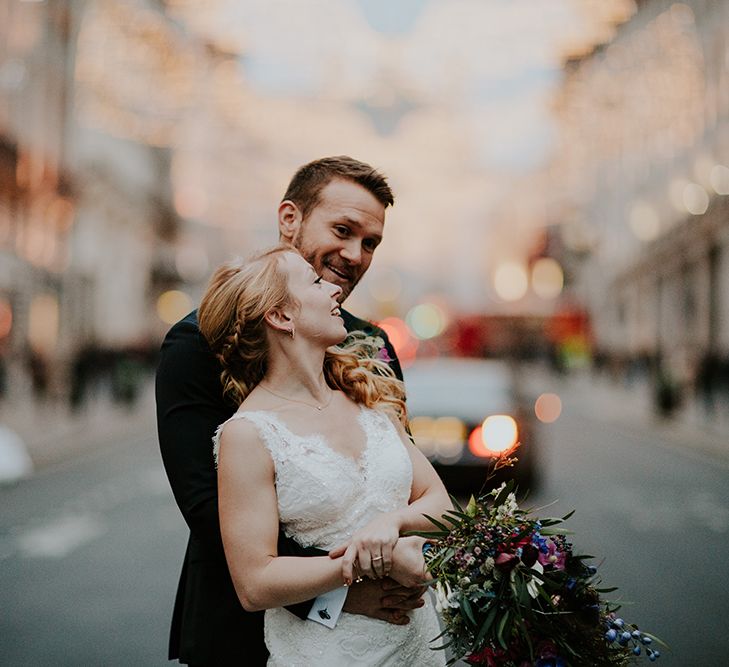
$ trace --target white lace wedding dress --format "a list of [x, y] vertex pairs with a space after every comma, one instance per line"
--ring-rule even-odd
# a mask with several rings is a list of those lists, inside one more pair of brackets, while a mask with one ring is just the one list
[[[316, 546], [327, 551], [345, 542], [374, 516], [407, 505], [412, 479], [412, 466], [407, 452], [391, 420], [380, 411], [362, 408], [357, 421], [366, 434], [366, 446], [358, 461], [332, 450], [321, 435], [299, 435], [292, 433], [276, 415], [270, 412], [250, 411], [237, 413], [230, 419], [246, 419], [256, 425], [275, 465], [275, 478], [280, 522], [286, 533], [304, 547]], [[402, 627], [359, 615], [342, 613], [335, 628], [331, 629], [312, 621], [302, 620], [281, 607], [265, 611], [265, 641], [271, 655], [268, 664], [278, 667], [306, 666], [315, 665], [319, 667], [359, 665], [376, 666], [445, 665], [444, 651], [432, 651], [428, 643], [441, 632], [434, 610], [427, 595], [425, 607], [410, 612], [411, 623]], [[222, 424], [215, 436], [216, 457]]]

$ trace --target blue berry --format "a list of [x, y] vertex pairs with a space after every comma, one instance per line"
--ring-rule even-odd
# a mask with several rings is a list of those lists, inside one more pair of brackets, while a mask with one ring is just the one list
[[624, 625], [624, 620], [621, 618], [617, 618], [613, 621], [613, 625], [618, 628], [622, 628]]
[[648, 645], [652, 643], [652, 641], [650, 637], [646, 636], [642, 636], [641, 639], [642, 643], [646, 645]]
[[633, 654], [637, 656], [641, 654], [641, 648], [639, 645], [635, 645], [632, 650]]
[[640, 639], [641, 635], [641, 633], [640, 631], [636, 629], [631, 633], [633, 638]]
[[609, 629], [605, 634], [605, 639], [610, 642], [614, 641], [617, 637], [617, 631], [614, 629]]

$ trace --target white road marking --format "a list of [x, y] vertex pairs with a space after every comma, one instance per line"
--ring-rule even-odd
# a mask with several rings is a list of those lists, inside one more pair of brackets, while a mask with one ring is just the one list
[[16, 539], [18, 548], [21, 553], [30, 557], [63, 558], [80, 547], [90, 542], [106, 532], [107, 526], [96, 517], [89, 514], [80, 514], [76, 515], [66, 514], [50, 521], [44, 525], [28, 529], [18, 535]]
[[[141, 469], [130, 477], [116, 477], [88, 489], [60, 504], [57, 509], [57, 516], [38, 517], [22, 525], [11, 528], [7, 537], [0, 541], [0, 561], [16, 555], [35, 558], [62, 558], [107, 532], [108, 528], [106, 516], [116, 509], [139, 498], [153, 498], [170, 496], [171, 492], [164, 470], [159, 467]], [[156, 516], [163, 530], [178, 530], [184, 524], [176, 508], [172, 505]]]

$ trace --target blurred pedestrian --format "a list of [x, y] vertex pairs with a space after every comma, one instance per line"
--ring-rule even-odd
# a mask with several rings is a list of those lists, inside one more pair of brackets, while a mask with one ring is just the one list
[[[221, 532], [229, 567], [239, 598], [248, 610], [265, 609], [265, 641], [270, 654], [269, 665], [376, 666], [399, 667], [403, 664], [440, 667], [445, 664], [444, 653], [431, 650], [427, 642], [441, 633], [434, 607], [428, 605], [413, 611], [399, 629], [365, 616], [348, 615], [324, 626], [297, 618], [282, 607], [318, 595], [328, 596], [315, 610], [329, 620], [338, 614], [353, 577], [377, 580], [388, 576], [415, 587], [426, 577], [420, 537], [399, 538], [402, 533], [433, 528], [426, 516], [440, 516], [452, 507], [444, 486], [431, 464], [407, 436], [404, 385], [378, 354], [380, 348], [367, 337], [348, 337], [338, 301], [342, 288], [325, 280], [290, 246], [280, 246], [245, 264], [233, 262], [216, 271], [199, 309], [200, 330], [223, 365], [224, 391], [241, 406], [216, 432]], [[318, 558], [286, 556], [277, 552], [279, 521], [297, 542], [331, 550]], [[402, 548], [420, 558], [415, 577], [400, 568]]]
[[31, 379], [31, 383], [33, 396], [36, 401], [44, 401], [48, 395], [50, 378], [49, 377], [49, 366], [46, 357], [41, 353], [33, 349], [29, 349], [26, 358], [27, 366]]
[[705, 416], [710, 419], [716, 417], [716, 404], [720, 373], [720, 360], [718, 355], [712, 351], [708, 351], [702, 357], [699, 363], [696, 375], [696, 387], [701, 397], [704, 408]]
[[[170, 637], [169, 657], [191, 665], [266, 664], [267, 653], [263, 638], [263, 613], [246, 613], [239, 602], [226, 563], [219, 527], [217, 484], [211, 440], [217, 426], [230, 418], [239, 406], [224, 398], [221, 380], [222, 367], [199, 332], [197, 312], [192, 312], [171, 328], [163, 343], [156, 383], [158, 429], [162, 456], [175, 498], [191, 531], [177, 593]], [[382, 238], [386, 208], [394, 201], [385, 177], [368, 165], [345, 156], [319, 159], [300, 168], [292, 179], [277, 210], [280, 241], [293, 245], [323, 278], [342, 289], [337, 299], [342, 303], [365, 273]], [[401, 623], [404, 612], [420, 604], [420, 590], [396, 589], [387, 594], [377, 582], [366, 582], [350, 587], [344, 610]], [[384, 331], [342, 309], [341, 314], [347, 331], [360, 331], [381, 338], [396, 376], [403, 378], [396, 355]], [[280, 534], [278, 554], [301, 554], [305, 552], [293, 541]], [[312, 602], [289, 608], [301, 618], [308, 617]]]

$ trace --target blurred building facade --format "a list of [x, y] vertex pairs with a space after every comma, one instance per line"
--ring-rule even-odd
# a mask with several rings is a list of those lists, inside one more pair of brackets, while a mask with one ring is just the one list
[[633, 19], [622, 25], [612, 43], [567, 63], [565, 82], [555, 106], [561, 127], [562, 146], [550, 169], [552, 217], [561, 224], [566, 263], [574, 269], [579, 297], [588, 305], [592, 318], [597, 356], [624, 372], [650, 370], [659, 383], [705, 395], [729, 387], [729, 121], [729, 3], [705, 0], [677, 3], [666, 0], [642, 0]]
[[57, 0], [39, 3], [0, 1], [0, 201], [0, 353], [3, 395], [10, 406], [51, 401], [79, 405], [88, 394], [108, 390], [127, 401], [135, 390], [135, 378], [156, 347], [164, 325], [156, 315], [157, 297], [179, 279], [168, 256], [179, 224], [171, 202], [169, 181], [170, 157], [166, 148], [110, 135], [77, 122], [79, 49], [91, 12], [105, 3]]

